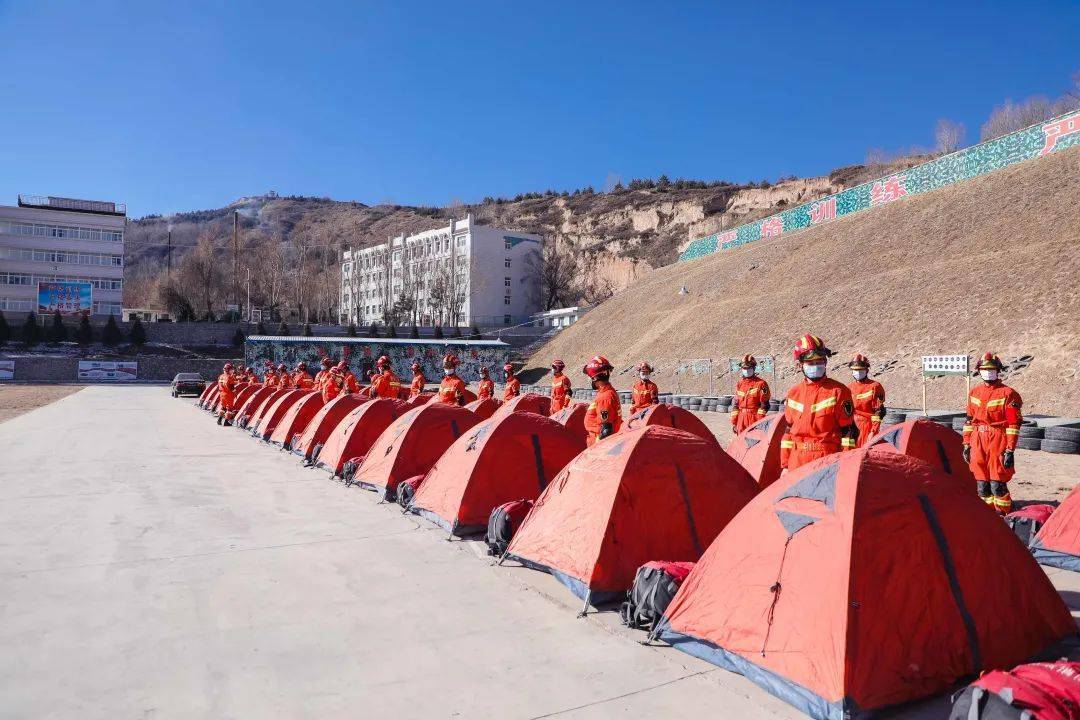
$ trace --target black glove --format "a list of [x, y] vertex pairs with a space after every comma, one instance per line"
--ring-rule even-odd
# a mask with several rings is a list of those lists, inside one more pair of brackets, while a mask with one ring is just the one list
[[1014, 465], [1014, 452], [1011, 450], [1005, 450], [1002, 455], [1002, 463], [1003, 467], [1007, 469], [1011, 469]]
[[602, 423], [599, 435], [599, 439], [603, 439], [614, 433], [613, 432], [613, 425], [610, 423]]
[[965, 462], [966, 463], [970, 463], [971, 453], [971, 449], [969, 444], [963, 445], [962, 456]]

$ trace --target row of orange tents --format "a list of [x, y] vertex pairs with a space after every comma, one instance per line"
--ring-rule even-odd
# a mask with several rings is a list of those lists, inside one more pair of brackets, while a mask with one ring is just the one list
[[[1068, 609], [1030, 553], [993, 511], [978, 499], [956, 432], [921, 419], [887, 428], [861, 450], [830, 456], [781, 476], [778, 445], [785, 428], [782, 414], [768, 415], [722, 448], [703, 422], [686, 409], [657, 404], [631, 417], [620, 431], [586, 449], [581, 403], [548, 418], [549, 398], [527, 393], [507, 403], [487, 399], [462, 407], [432, 402], [424, 395], [411, 401], [345, 395], [323, 405], [317, 393], [243, 388], [238, 422], [257, 436], [297, 453], [307, 462], [392, 500], [403, 483], [416, 488], [409, 510], [460, 537], [484, 531], [492, 509], [515, 499], [535, 501], [502, 557], [552, 574], [590, 607], [624, 597], [639, 566], [652, 561], [697, 561], [653, 635], [680, 649], [743, 675], [816, 718], [843, 718], [938, 693], [987, 669], [1014, 667], [1077, 631]], [[199, 401], [213, 410], [212, 388]]]

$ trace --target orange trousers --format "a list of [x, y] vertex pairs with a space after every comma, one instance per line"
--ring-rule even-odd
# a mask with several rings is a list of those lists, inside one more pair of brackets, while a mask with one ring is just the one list
[[1005, 468], [1002, 463], [1002, 454], [1007, 448], [1005, 429], [986, 425], [976, 425], [970, 436], [971, 453], [969, 466], [976, 480], [1007, 482], [1015, 475], [1015, 468]]

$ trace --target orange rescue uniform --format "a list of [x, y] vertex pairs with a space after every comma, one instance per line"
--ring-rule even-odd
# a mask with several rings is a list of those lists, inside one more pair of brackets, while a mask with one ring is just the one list
[[305, 390], [312, 390], [315, 386], [315, 382], [305, 370], [297, 370], [292, 377], [292, 384], [294, 388]]
[[856, 447], [863, 447], [869, 438], [879, 431], [885, 403], [885, 392], [883, 386], [877, 381], [867, 379], [854, 381], [848, 386], [852, 395], [855, 412], [855, 423], [859, 430], [859, 435]]
[[361, 387], [355, 375], [351, 371], [346, 370], [343, 376], [343, 392], [351, 394], [359, 393], [361, 391]]
[[792, 387], [787, 393], [784, 413], [789, 426], [781, 441], [781, 463], [784, 468], [793, 470], [809, 462], [836, 452], [854, 449], [855, 439], [844, 436], [846, 430], [854, 425], [854, 408], [850, 391], [841, 383], [829, 377], [824, 377], [816, 381], [806, 379]]
[[506, 382], [504, 388], [504, 401], [508, 401], [516, 397], [520, 394], [520, 381], [515, 377], [511, 376]]
[[1014, 476], [1015, 468], [1005, 468], [1002, 462], [1002, 454], [1007, 450], [1016, 450], [1022, 418], [1022, 398], [1015, 390], [999, 381], [988, 383], [984, 382], [972, 389], [968, 399], [967, 415], [970, 420], [965, 425], [963, 431], [963, 442], [971, 447], [969, 466], [976, 480], [1007, 482]]
[[269, 371], [264, 375], [263, 385], [266, 387], [278, 387], [278, 379], [275, 373]]
[[562, 372], [553, 374], [551, 392], [551, 414], [554, 414], [569, 406], [572, 389], [570, 379]]
[[235, 393], [237, 382], [236, 378], [231, 373], [223, 372], [218, 379], [220, 407], [220, 414], [230, 420], [234, 411]]
[[444, 377], [440, 384], [436, 400], [444, 403], [456, 405], [464, 405], [466, 384], [458, 375], [454, 374]]
[[658, 386], [650, 380], [639, 379], [633, 386], [632, 391], [632, 397], [631, 414], [635, 414], [641, 410], [645, 409], [652, 405], [659, 403], [659, 399]]
[[621, 429], [621, 407], [619, 396], [610, 383], [596, 380], [597, 394], [588, 407], [584, 419], [584, 426], [588, 434], [587, 445], [592, 446], [598, 439], [604, 423], [611, 423], [613, 434]]
[[421, 371], [420, 373], [415, 373], [410, 387], [410, 398], [414, 398], [423, 393], [426, 383], [426, 378]]
[[345, 385], [345, 377], [339, 372], [335, 370], [330, 370], [324, 377], [321, 390], [324, 403], [328, 403], [342, 393]]
[[398, 398], [401, 385], [399, 378], [392, 370], [386, 367], [381, 374], [376, 376], [373, 381], [371, 387], [371, 396], [381, 398]]
[[755, 375], [749, 378], [740, 378], [736, 385], [736, 391], [731, 413], [731, 419], [733, 430], [737, 433], [741, 432], [765, 416], [768, 410], [771, 393], [768, 383], [763, 379]]
[[477, 398], [481, 399], [494, 398], [494, 382], [489, 378], [484, 378], [479, 381], [478, 388]]

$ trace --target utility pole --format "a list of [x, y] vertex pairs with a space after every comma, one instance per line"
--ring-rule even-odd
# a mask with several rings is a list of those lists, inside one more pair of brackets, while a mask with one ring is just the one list
[[239, 305], [239, 252], [238, 229], [238, 222], [239, 212], [234, 210], [233, 217], [233, 256], [234, 300]]
[[172, 248], [172, 229], [170, 224], [168, 229], [167, 238], [167, 280], [171, 282], [171, 270]]

